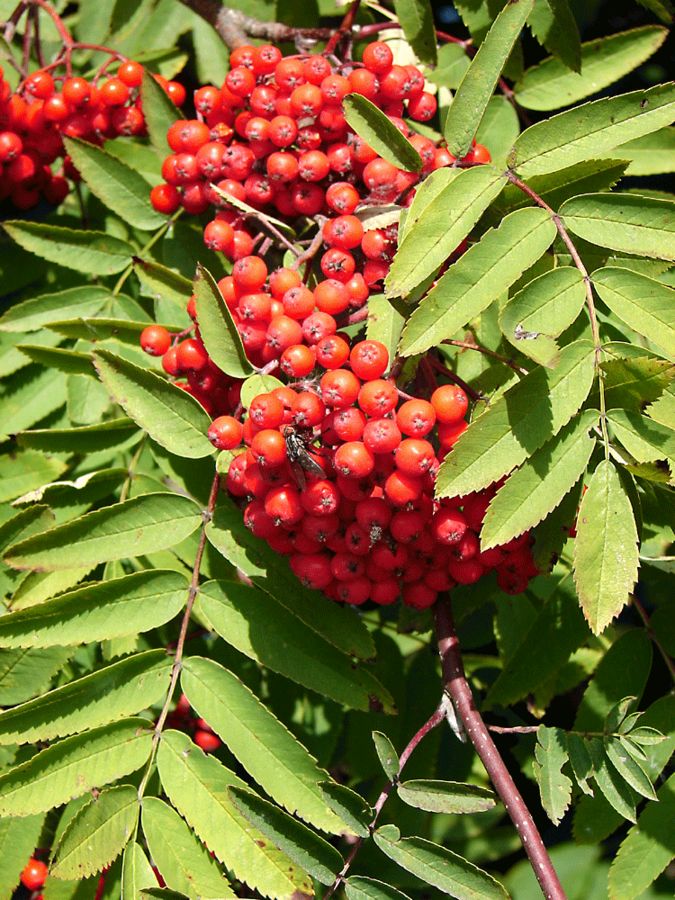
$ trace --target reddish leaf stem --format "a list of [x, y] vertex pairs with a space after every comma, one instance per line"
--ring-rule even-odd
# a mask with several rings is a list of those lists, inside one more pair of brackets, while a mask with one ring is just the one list
[[[445, 719], [445, 709], [443, 701], [431, 716], [414, 735], [399, 757], [399, 765], [396, 775], [389, 780], [381, 792], [373, 808], [373, 817], [368, 826], [369, 836], [374, 832], [378, 818], [392, 790], [398, 782], [403, 769], [413, 752], [425, 737]], [[335, 880], [323, 896], [323, 900], [330, 898], [345, 880], [352, 865], [365, 839], [358, 836], [351, 849], [340, 872], [336, 876]]]
[[329, 40], [324, 51], [326, 55], [334, 53], [342, 39], [351, 32], [362, 0], [352, 0], [348, 10], [339, 26]]
[[442, 342], [448, 345], [455, 346], [459, 348], [478, 352], [497, 360], [508, 366], [519, 374], [524, 375], [528, 375], [528, 370], [518, 365], [515, 361], [508, 358], [489, 349], [470, 341], [464, 340], [459, 340], [447, 339]]
[[547, 900], [566, 900], [566, 896], [536, 825], [505, 764], [477, 708], [465, 674], [449, 598], [444, 598], [437, 603], [435, 610], [436, 632], [444, 682], [444, 689], [450, 697], [467, 734], [487, 771], [518, 833], [543, 893]]

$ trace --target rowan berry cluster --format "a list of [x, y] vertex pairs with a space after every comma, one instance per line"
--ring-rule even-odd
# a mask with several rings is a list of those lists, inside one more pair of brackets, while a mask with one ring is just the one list
[[[79, 76], [62, 76], [45, 69], [34, 72], [13, 93], [0, 68], [0, 201], [8, 198], [15, 207], [22, 210], [33, 208], [43, 197], [49, 204], [60, 205], [69, 191], [68, 179], [77, 180], [79, 176], [69, 157], [64, 155], [63, 136], [80, 138], [98, 144], [120, 135], [135, 136], [145, 134], [145, 123], [139, 91], [144, 69], [138, 62], [122, 61], [115, 76], [94, 78], [91, 82]], [[169, 96], [177, 103], [185, 102], [185, 90], [180, 84], [157, 77]], [[56, 170], [56, 163], [63, 159], [60, 169]]]
[[167, 720], [167, 727], [190, 733], [194, 742], [205, 752], [213, 752], [221, 746], [221, 741], [207, 722], [202, 718], [196, 717], [185, 694], [181, 694], [175, 708], [170, 714]]

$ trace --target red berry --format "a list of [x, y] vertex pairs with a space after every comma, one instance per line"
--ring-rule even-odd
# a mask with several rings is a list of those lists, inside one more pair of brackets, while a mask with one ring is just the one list
[[212, 732], [201, 729], [197, 729], [194, 734], [194, 743], [204, 751], [208, 753], [216, 750], [221, 746], [221, 742], [217, 735]]
[[143, 350], [147, 353], [154, 356], [163, 356], [169, 349], [171, 342], [171, 336], [167, 329], [158, 325], [150, 325], [143, 330], [140, 337], [140, 344]]
[[40, 889], [43, 885], [47, 877], [48, 869], [45, 863], [34, 858], [30, 858], [27, 864], [22, 871], [20, 878], [21, 882], [28, 890], [33, 891]]
[[243, 430], [241, 423], [232, 416], [225, 415], [217, 418], [212, 422], [208, 430], [208, 435], [209, 439], [218, 450], [231, 450], [239, 446], [242, 440]]
[[442, 385], [435, 390], [431, 397], [431, 403], [435, 411], [436, 415], [438, 421], [445, 424], [453, 424], [458, 422], [464, 418], [468, 409], [468, 397], [461, 387], [454, 385]]

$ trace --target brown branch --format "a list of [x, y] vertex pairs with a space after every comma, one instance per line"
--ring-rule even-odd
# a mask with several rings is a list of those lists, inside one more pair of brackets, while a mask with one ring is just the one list
[[[446, 715], [445, 704], [442, 702], [429, 719], [422, 726], [411, 739], [399, 757], [399, 765], [396, 775], [386, 783], [373, 809], [373, 817], [368, 826], [369, 836], [373, 833], [380, 814], [392, 790], [398, 782], [403, 769], [415, 749], [426, 736], [443, 721]], [[341, 871], [337, 874], [335, 880], [323, 896], [323, 900], [330, 898], [345, 880], [353, 862], [357, 855], [364, 841], [364, 837], [358, 837], [354, 843]]]
[[328, 40], [332, 34], [332, 28], [297, 28], [278, 22], [261, 21], [238, 10], [222, 5], [220, 0], [181, 0], [181, 2], [213, 26], [226, 45], [232, 49], [249, 43], [249, 37], [261, 38], [274, 42], [291, 41], [300, 38], [315, 40]]
[[444, 681], [445, 690], [450, 697], [467, 734], [487, 771], [518, 833], [544, 895], [549, 900], [566, 900], [566, 896], [536, 825], [505, 764], [477, 708], [465, 674], [449, 598], [445, 597], [438, 602], [435, 609], [436, 631]]
[[177, 640], [173, 664], [171, 670], [169, 686], [163, 706], [154, 728], [151, 753], [148, 764], [138, 789], [138, 799], [142, 800], [152, 769], [156, 753], [164, 726], [166, 722], [174, 693], [182, 667], [182, 662], [191, 614], [198, 591], [201, 565], [207, 541], [206, 526], [212, 519], [220, 487], [220, 475], [216, 473], [213, 480], [207, 506], [203, 513], [203, 521], [193, 567], [191, 580], [186, 603]]
[[524, 375], [528, 375], [528, 370], [518, 364], [513, 360], [498, 353], [475, 343], [476, 342], [449, 339], [445, 339], [442, 343], [460, 348], [462, 349], [476, 351], [499, 361], [506, 365], [519, 374]]

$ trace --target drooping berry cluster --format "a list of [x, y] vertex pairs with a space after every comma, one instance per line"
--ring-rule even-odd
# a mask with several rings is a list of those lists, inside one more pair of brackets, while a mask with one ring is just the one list
[[[116, 75], [91, 81], [78, 76], [62, 76], [48, 70], [35, 71], [25, 80], [16, 92], [12, 92], [0, 68], [0, 201], [8, 198], [16, 208], [24, 210], [35, 206], [41, 197], [55, 206], [65, 199], [69, 189], [67, 179], [76, 180], [79, 176], [70, 159], [64, 155], [63, 136], [80, 138], [98, 144], [119, 135], [134, 136], [144, 134], [145, 126], [139, 91], [144, 68], [134, 61], [125, 61], [120, 64]], [[185, 101], [185, 91], [181, 84], [157, 78], [174, 102], [181, 103]], [[63, 157], [62, 167], [57, 170], [55, 165]]]

